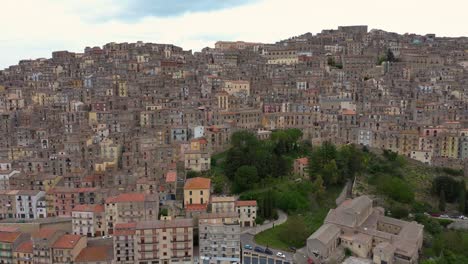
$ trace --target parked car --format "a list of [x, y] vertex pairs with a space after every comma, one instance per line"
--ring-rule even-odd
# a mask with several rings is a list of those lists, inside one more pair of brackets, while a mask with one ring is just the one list
[[296, 252], [297, 249], [296, 248], [291, 246], [291, 247], [288, 248], [293, 252]]
[[251, 245], [247, 244], [244, 246], [244, 249], [253, 250], [253, 247]]
[[447, 214], [443, 214], [439, 216], [442, 218], [450, 218]]
[[287, 257], [284, 255], [286, 254], [284, 254], [281, 252], [277, 252], [276, 256], [283, 258]]
[[430, 215], [433, 217], [439, 217], [442, 215], [438, 213], [431, 213]]
[[465, 215], [460, 215], [458, 218], [462, 220], [468, 220], [468, 217], [464, 216]]
[[261, 253], [265, 253], [265, 250], [263, 248], [256, 246], [258, 247], [255, 247], [254, 251], [257, 252]]
[[266, 248], [265, 251], [265, 253], [269, 255], [273, 255], [273, 252], [268, 248]]

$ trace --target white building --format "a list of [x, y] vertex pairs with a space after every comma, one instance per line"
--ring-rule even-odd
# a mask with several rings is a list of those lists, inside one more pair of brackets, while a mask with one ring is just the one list
[[360, 131], [359, 129], [358, 140], [358, 144], [369, 147], [372, 147], [372, 142], [373, 142], [372, 138], [373, 136], [373, 132], [370, 130], [361, 129]]
[[256, 225], [256, 222], [255, 222], [257, 214], [257, 202], [254, 200], [249, 200], [247, 201], [236, 201], [235, 206], [237, 212], [239, 216], [239, 220], [241, 228], [242, 227], [251, 227]]
[[37, 218], [46, 218], [47, 216], [47, 207], [46, 200], [44, 198], [40, 198], [42, 199], [38, 200], [37, 207]]
[[416, 151], [412, 151], [410, 157], [413, 159], [429, 165], [431, 165], [432, 161], [432, 157], [433, 155], [432, 151], [422, 151], [414, 150]]
[[9, 169], [3, 170], [3, 167], [0, 171], [0, 190], [8, 190], [10, 189], [9, 180], [11, 177], [15, 175], [20, 173], [19, 171], [15, 170], [11, 170]]
[[16, 218], [21, 219], [38, 219], [37, 211], [38, 213], [38, 201], [45, 198], [45, 191], [29, 190], [19, 190], [15, 196], [16, 204]]
[[104, 213], [104, 206], [95, 204], [84, 204], [82, 205], [78, 205], [73, 208], [72, 215], [72, 228], [73, 234], [85, 236], [90, 237], [100, 236], [105, 234]]

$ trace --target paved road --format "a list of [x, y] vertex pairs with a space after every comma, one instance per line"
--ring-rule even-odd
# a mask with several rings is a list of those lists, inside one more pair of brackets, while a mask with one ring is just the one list
[[[265, 248], [264, 246], [258, 245], [254, 242], [254, 236], [259, 233], [268, 229], [270, 229], [274, 227], [272, 226], [277, 226], [286, 222], [288, 218], [288, 215], [284, 212], [280, 210], [278, 210], [278, 219], [272, 222], [270, 222], [260, 225], [242, 230], [241, 235], [241, 246], [243, 247], [246, 245], [250, 245], [255, 248], [257, 246], [261, 246], [259, 247]], [[291, 260], [291, 262], [293, 257], [292, 253], [288, 252], [284, 252], [273, 248], [270, 248], [275, 256], [276, 256], [277, 252], [281, 252], [285, 254], [287, 260]]]
[[[257, 245], [254, 240], [254, 235], [247, 233], [243, 234], [241, 234], [241, 246], [243, 247], [246, 245], [250, 245], [255, 248], [257, 246], [264, 248], [266, 248], [265, 247], [261, 245]], [[286, 260], [292, 261], [293, 259], [293, 255], [291, 252], [287, 252], [273, 249], [274, 248], [268, 248], [274, 253], [272, 254], [276, 256], [277, 252], [281, 252], [286, 255]]]
[[273, 228], [273, 224], [275, 226], [277, 226], [286, 222], [288, 218], [288, 215], [284, 212], [280, 210], [278, 210], [278, 219], [272, 222], [270, 222], [260, 225], [257, 226], [244, 229], [241, 233], [243, 234], [247, 234], [255, 235], [259, 233], [268, 229]]

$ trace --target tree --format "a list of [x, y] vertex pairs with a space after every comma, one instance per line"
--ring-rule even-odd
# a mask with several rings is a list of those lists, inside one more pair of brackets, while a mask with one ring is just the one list
[[238, 168], [235, 174], [234, 181], [234, 192], [239, 193], [252, 188], [254, 184], [258, 182], [258, 175], [256, 167], [252, 166], [245, 165]]
[[332, 160], [336, 160], [337, 156], [337, 150], [335, 145], [329, 142], [324, 142], [321, 146], [314, 149], [313, 150], [309, 158], [309, 174], [313, 180], [317, 174], [322, 174], [326, 183], [327, 183], [326, 176], [322, 171], [326, 165], [330, 163]]
[[316, 198], [322, 198], [324, 193], [325, 193], [325, 188], [323, 184], [324, 184], [323, 180], [321, 175], [317, 175], [315, 180], [314, 183], [314, 189], [317, 191], [315, 192]]
[[443, 212], [446, 210], [446, 204], [445, 191], [443, 190], [441, 190], [439, 197], [439, 210]]
[[331, 185], [336, 184], [339, 180], [339, 173], [338, 168], [336, 164], [335, 160], [331, 160], [325, 165], [322, 171], [322, 175], [326, 176], [325, 177], [324, 180], [326, 184], [327, 185]]
[[465, 213], [466, 205], [466, 194], [465, 181], [462, 181], [460, 188], [458, 200], [458, 209], [461, 214], [463, 214]]

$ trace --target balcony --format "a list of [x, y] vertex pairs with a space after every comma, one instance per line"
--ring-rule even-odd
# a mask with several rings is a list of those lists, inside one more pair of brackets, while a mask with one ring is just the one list
[[[191, 248], [177, 248], [175, 249], [170, 249], [174, 252], [180, 252], [190, 251], [193, 249]], [[177, 255], [176, 253], [174, 254]]]

